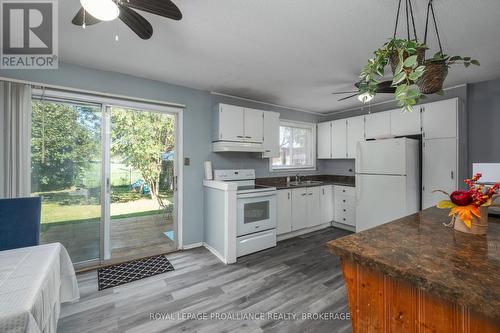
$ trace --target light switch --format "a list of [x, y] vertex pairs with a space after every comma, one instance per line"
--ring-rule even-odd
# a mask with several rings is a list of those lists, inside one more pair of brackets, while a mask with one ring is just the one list
[[190, 158], [184, 158], [184, 166], [189, 166], [190, 164]]

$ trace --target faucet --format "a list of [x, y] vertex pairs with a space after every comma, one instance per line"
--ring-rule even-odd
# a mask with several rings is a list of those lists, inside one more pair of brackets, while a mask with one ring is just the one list
[[300, 183], [300, 176], [298, 172], [295, 177], [295, 181], [298, 183]]

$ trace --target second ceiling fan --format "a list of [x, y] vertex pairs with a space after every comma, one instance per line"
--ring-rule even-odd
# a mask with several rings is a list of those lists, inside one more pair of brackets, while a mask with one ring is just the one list
[[96, 24], [103, 21], [111, 21], [118, 18], [122, 21], [135, 33], [142, 39], [148, 39], [152, 37], [153, 33], [153, 28], [149, 22], [134, 10], [138, 10], [175, 20], [182, 20], [182, 14], [178, 7], [170, 0], [80, 0], [82, 7], [72, 20], [72, 24], [84, 27]]

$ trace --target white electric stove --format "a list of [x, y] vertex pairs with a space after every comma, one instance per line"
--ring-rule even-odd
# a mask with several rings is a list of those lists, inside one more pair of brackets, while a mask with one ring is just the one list
[[240, 170], [214, 170], [214, 181], [233, 182], [237, 184], [237, 246], [237, 257], [260, 251], [272, 247], [276, 246], [276, 221], [277, 217], [276, 204], [276, 188], [258, 185], [255, 185], [255, 170], [251, 169], [244, 169]]

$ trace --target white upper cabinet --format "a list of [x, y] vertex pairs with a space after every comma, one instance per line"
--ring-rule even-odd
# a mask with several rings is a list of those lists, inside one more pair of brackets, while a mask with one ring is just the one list
[[332, 127], [332, 122], [326, 122], [317, 124], [317, 159], [327, 159], [332, 158], [332, 151], [331, 147], [332, 141], [331, 137]]
[[223, 104], [219, 104], [215, 107], [214, 118], [214, 128], [213, 141], [226, 141], [246, 142], [263, 143], [264, 122], [264, 111]]
[[331, 141], [332, 158], [347, 158], [347, 126], [346, 119], [342, 119], [340, 120], [336, 120], [332, 121], [331, 137], [332, 143]]
[[262, 156], [266, 158], [280, 157], [279, 145], [280, 125], [280, 114], [276, 112], [264, 112], [264, 129], [263, 144], [264, 152]]
[[252, 142], [263, 142], [264, 120], [264, 111], [252, 109], [245, 108], [244, 115], [244, 135], [245, 141]]
[[364, 116], [359, 116], [357, 117], [347, 118], [347, 158], [355, 158], [356, 152], [356, 146], [358, 142], [365, 140], [365, 120]]
[[422, 105], [422, 134], [424, 139], [447, 138], [453, 138], [457, 137], [458, 119], [457, 113], [458, 111], [458, 99], [450, 99], [426, 104]]
[[386, 138], [391, 136], [391, 114], [388, 112], [380, 112], [376, 113], [369, 114], [365, 116], [365, 133], [366, 139], [373, 139]]
[[220, 140], [227, 141], [244, 141], [244, 119], [245, 109], [241, 107], [223, 104], [219, 104], [215, 110], [214, 119], [215, 123], [214, 130], [215, 130], [213, 138], [214, 141]]
[[421, 133], [421, 119], [420, 108], [415, 107], [413, 112], [403, 112], [402, 109], [397, 109], [386, 112], [390, 114], [391, 132], [391, 136], [417, 135]]

